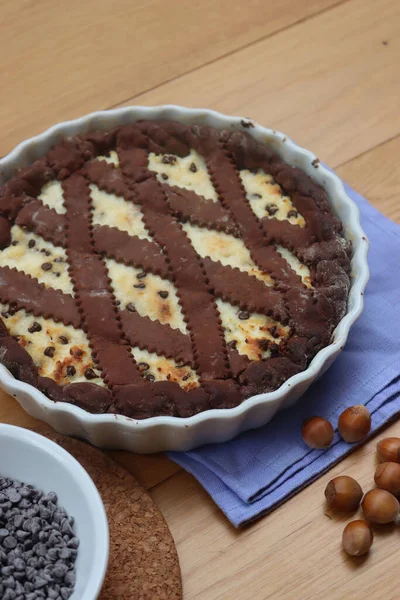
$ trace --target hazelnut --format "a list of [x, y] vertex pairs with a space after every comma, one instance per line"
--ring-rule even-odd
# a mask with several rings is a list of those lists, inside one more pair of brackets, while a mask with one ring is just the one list
[[329, 482], [325, 490], [325, 496], [329, 507], [340, 512], [350, 512], [355, 510], [360, 504], [363, 494], [362, 488], [356, 480], [348, 476], [339, 476], [329, 481]]
[[400, 463], [400, 438], [393, 437], [389, 437], [383, 439], [378, 442], [377, 447], [377, 452], [379, 459], [383, 462], [395, 462]]
[[378, 465], [374, 475], [375, 482], [378, 488], [385, 490], [396, 496], [400, 496], [400, 464], [393, 462], [385, 462]]
[[321, 417], [309, 417], [303, 422], [302, 429], [302, 436], [305, 443], [312, 448], [322, 449], [330, 446], [333, 440], [334, 435], [334, 431], [333, 427], [329, 421]]
[[375, 489], [368, 492], [364, 497], [362, 501], [362, 509], [367, 520], [373, 523], [384, 524], [392, 522], [396, 519], [399, 513], [400, 506], [395, 496], [385, 490], [379, 489]]
[[366, 554], [369, 550], [373, 541], [373, 532], [370, 524], [363, 520], [356, 520], [347, 524], [343, 532], [342, 539], [342, 545], [347, 554], [354, 556], [360, 556]]
[[366, 407], [362, 405], [356, 405], [350, 407], [343, 411], [339, 417], [338, 426], [339, 433], [343, 440], [349, 443], [357, 442], [365, 438], [371, 429], [371, 417], [370, 413]]

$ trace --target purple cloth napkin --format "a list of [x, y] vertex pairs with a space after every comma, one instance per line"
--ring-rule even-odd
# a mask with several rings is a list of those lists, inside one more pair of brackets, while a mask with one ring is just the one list
[[226, 443], [209, 445], [187, 453], [170, 452], [169, 457], [195, 476], [234, 525], [238, 527], [269, 512], [317, 478], [347, 454], [353, 448], [341, 441], [336, 431], [333, 445], [326, 451], [312, 450], [303, 443], [301, 436], [301, 424], [304, 418], [315, 414], [326, 417], [335, 425], [339, 415], [346, 407], [356, 404], [366, 404], [372, 414], [372, 432], [400, 412], [400, 227], [380, 213], [358, 194], [346, 186], [347, 191], [360, 208], [362, 225], [370, 241], [369, 265], [372, 276], [366, 290], [364, 312], [352, 329], [344, 350], [327, 373], [310, 388], [294, 407], [277, 414], [269, 424], [258, 429], [249, 431]]

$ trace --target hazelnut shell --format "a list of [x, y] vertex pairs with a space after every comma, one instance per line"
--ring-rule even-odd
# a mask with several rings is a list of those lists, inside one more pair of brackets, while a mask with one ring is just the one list
[[328, 506], [333, 509], [340, 512], [350, 512], [356, 510], [360, 503], [363, 495], [362, 488], [356, 480], [348, 476], [338, 476], [329, 482], [325, 490], [325, 495]]
[[399, 513], [400, 508], [398, 500], [392, 494], [385, 490], [379, 489], [375, 489], [366, 493], [362, 501], [362, 508], [365, 518], [372, 523], [385, 524], [395, 521]]
[[366, 407], [362, 405], [357, 405], [349, 407], [339, 415], [338, 426], [339, 433], [343, 440], [349, 443], [354, 443], [362, 440], [367, 436], [371, 428], [371, 417], [370, 413]]
[[400, 496], [400, 464], [393, 462], [385, 462], [378, 465], [376, 469], [374, 479], [376, 484], [378, 488], [385, 490], [396, 496]]
[[319, 449], [328, 448], [332, 443], [334, 435], [334, 431], [333, 427], [329, 421], [321, 417], [310, 417], [303, 422], [302, 429], [302, 436], [304, 441], [309, 447]]
[[400, 463], [400, 438], [394, 437], [390, 437], [382, 439], [378, 442], [377, 447], [377, 452], [379, 459], [383, 462], [395, 462]]
[[363, 520], [356, 520], [347, 524], [342, 535], [342, 545], [344, 550], [351, 556], [360, 556], [366, 554], [369, 550], [373, 542], [373, 532], [369, 523]]

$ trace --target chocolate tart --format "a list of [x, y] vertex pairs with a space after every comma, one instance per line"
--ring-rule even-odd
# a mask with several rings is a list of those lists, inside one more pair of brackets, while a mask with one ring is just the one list
[[0, 188], [0, 360], [15, 377], [38, 388], [54, 401], [72, 403], [92, 413], [115, 413], [139, 419], [162, 415], [186, 417], [212, 408], [233, 408], [250, 396], [275, 390], [292, 376], [306, 369], [315, 354], [330, 343], [332, 332], [345, 313], [348, 298], [351, 246], [342, 235], [342, 224], [331, 210], [325, 191], [304, 172], [285, 163], [269, 147], [256, 141], [245, 131], [219, 131], [211, 127], [145, 120], [111, 130], [67, 138], [50, 149], [44, 157], [21, 170]]

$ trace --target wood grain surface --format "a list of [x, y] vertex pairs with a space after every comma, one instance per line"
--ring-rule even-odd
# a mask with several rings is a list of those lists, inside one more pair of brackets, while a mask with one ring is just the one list
[[1, 35], [0, 42], [2, 97], [0, 109], [0, 120], [2, 127], [0, 155], [5, 154], [19, 141], [43, 130], [56, 122], [78, 117], [93, 110], [105, 109], [225, 55], [239, 48], [247, 46], [296, 22], [336, 4], [338, 0], [308, 0], [294, 3], [290, 0], [280, 0], [278, 9], [273, 1], [247, 0], [245, 10], [242, 4], [224, 0], [181, 1], [177, 0], [94, 0], [59, 2], [52, 0], [0, 0]]
[[[0, 0], [2, 97], [0, 108], [1, 155], [10, 150], [16, 143], [54, 123], [102, 108], [133, 103], [154, 104], [169, 102], [213, 108], [231, 114], [240, 114], [282, 131], [317, 154], [386, 215], [400, 222], [400, 74], [400, 3], [396, 0], [350, 0], [339, 2], [324, 0], [249, 0], [246, 5], [220, 0], [186, 1], [128, 0], [57, 3], [41, 0]], [[174, 536], [181, 562], [185, 599], [298, 600], [314, 599], [395, 600], [399, 598], [397, 578], [400, 529], [387, 527], [378, 530], [372, 552], [366, 559], [350, 560], [341, 554], [340, 541], [344, 519], [326, 517], [322, 491], [333, 474], [355, 475], [366, 489], [373, 484], [376, 443], [374, 439], [266, 518], [239, 532], [234, 529], [196, 481], [163, 456], [140, 456], [117, 451], [110, 454], [140, 480], [160, 506]], [[14, 400], [0, 391], [0, 421], [32, 427], [38, 423], [23, 412]], [[400, 435], [400, 424], [393, 424], [383, 435]]]

